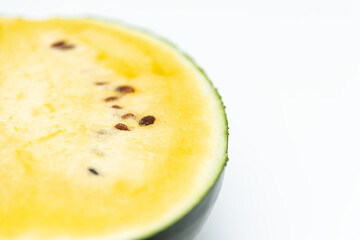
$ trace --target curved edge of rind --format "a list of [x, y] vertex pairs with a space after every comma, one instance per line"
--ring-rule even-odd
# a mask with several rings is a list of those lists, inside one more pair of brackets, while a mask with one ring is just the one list
[[183, 55], [203, 76], [207, 81], [210, 85], [214, 93], [217, 97], [221, 106], [222, 112], [224, 119], [224, 123], [225, 147], [224, 158], [223, 162], [217, 174], [212, 183], [208, 185], [208, 189], [187, 209], [180, 215], [172, 221], [165, 225], [160, 228], [154, 230], [146, 235], [140, 236], [143, 238], [149, 238], [154, 236], [160, 232], [170, 227], [178, 222], [188, 214], [206, 197], [218, 180], [229, 160], [228, 155], [228, 140], [229, 132], [228, 121], [225, 109], [226, 108], [222, 99], [217, 89], [201, 67], [186, 53], [182, 50], [176, 45], [174, 43], [163, 37], [146, 29], [136, 26], [131, 25], [118, 20], [118, 21], [111, 19], [98, 18], [95, 16], [90, 16], [86, 19], [93, 20], [100, 20], [110, 24], [119, 24], [127, 28], [143, 33], [152, 37], [162, 42], [171, 47], [176, 51]]
[[146, 235], [142, 236], [142, 238], [149, 238], [154, 236], [160, 232], [170, 227], [178, 222], [188, 214], [206, 197], [218, 180], [229, 160], [228, 155], [228, 138], [229, 134], [228, 121], [225, 109], [226, 108], [222, 99], [217, 89], [201, 67], [186, 53], [182, 50], [176, 45], [174, 43], [163, 37], [146, 29], [145, 29], [125, 23], [122, 21], [118, 23], [111, 19], [98, 18], [94, 16], [89, 16], [88, 19], [93, 20], [101, 20], [110, 24], [120, 24], [125, 27], [145, 34], [155, 38], [171, 47], [176, 51], [183, 55], [203, 76], [207, 81], [210, 85], [218, 99], [222, 109], [222, 113], [224, 118], [224, 133], [226, 142], [225, 146], [224, 159], [219, 171], [211, 184], [210, 183], [207, 190], [187, 209], [180, 215], [172, 221], [162, 227], [157, 229]]
[[150, 238], [163, 231], [171, 226], [175, 224], [183, 218], [193, 210], [208, 194], [218, 180], [229, 160], [228, 155], [228, 139], [229, 133], [228, 120], [225, 109], [226, 108], [222, 99], [217, 89], [201, 67], [186, 53], [182, 50], [176, 45], [172, 42], [165, 38], [155, 33], [143, 28], [129, 24], [119, 19], [110, 18], [106, 18], [95, 15], [69, 16], [63, 16], [59, 15], [52, 17], [31, 17], [27, 16], [23, 17], [20, 15], [15, 15], [4, 14], [0, 12], [0, 16], [30, 19], [54, 19], [58, 18], [69, 19], [76, 19], [80, 20], [84, 19], [86, 20], [103, 22], [103, 23], [111, 25], [119, 25], [126, 28], [139, 32], [152, 37], [164, 43], [185, 57], [203, 76], [206, 79], [214, 93], [217, 97], [221, 106], [224, 119], [224, 126], [225, 146], [224, 159], [222, 164], [216, 176], [212, 182], [200, 197], [184, 211], [178, 216], [171, 221], [166, 224], [147, 233], [145, 235], [139, 236], [142, 239]]
[[81, 18], [79, 17], [76, 19], [85, 19], [93, 21], [101, 21], [106, 24], [113, 25], [119, 25], [126, 28], [139, 32], [152, 37], [164, 43], [178, 52], [186, 58], [204, 77], [210, 85], [218, 99], [220, 104], [223, 111], [222, 113], [224, 118], [224, 133], [226, 142], [225, 147], [224, 158], [223, 163], [219, 169], [217, 174], [212, 183], [208, 185], [208, 189], [201, 195], [199, 197], [189, 208], [184, 211], [178, 216], [171, 221], [159, 228], [157, 228], [150, 232], [146, 234], [141, 236], [141, 239], [149, 238], [154, 236], [158, 233], [166, 229], [175, 224], [194, 209], [205, 197], [207, 195], [218, 180], [226, 165], [229, 159], [228, 156], [228, 138], [229, 134], [228, 121], [227, 116], [225, 110], [225, 106], [219, 93], [217, 89], [201, 67], [186, 53], [182, 50], [176, 45], [174, 43], [163, 37], [146, 29], [136, 26], [127, 23], [123, 21], [118, 19], [108, 18], [101, 17], [93, 15], [88, 15]]
[[194, 238], [201, 230], [206, 221], [209, 216], [214, 205], [218, 197], [222, 184], [224, 176], [224, 169], [218, 179], [205, 196], [192, 210], [174, 224], [150, 237], [145, 240], [185, 240], [183, 239], [189, 240]]

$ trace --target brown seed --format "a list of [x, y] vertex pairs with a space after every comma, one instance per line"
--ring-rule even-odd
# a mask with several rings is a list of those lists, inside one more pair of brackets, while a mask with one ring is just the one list
[[95, 175], [99, 175], [99, 174], [96, 170], [92, 168], [88, 168], [89, 172]]
[[148, 116], [143, 117], [139, 122], [139, 125], [146, 126], [154, 123], [155, 121], [155, 117], [150, 115]]
[[119, 123], [115, 125], [115, 128], [119, 129], [117, 130], [130, 131], [130, 129], [124, 124], [120, 123]]
[[112, 105], [111, 107], [115, 109], [122, 109], [122, 107], [118, 105]]
[[122, 119], [135, 118], [135, 115], [131, 113], [128, 113], [126, 114], [121, 117]]
[[63, 40], [59, 40], [61, 41], [54, 42], [51, 46], [51, 47], [56, 48], [62, 50], [66, 50], [71, 49], [75, 47], [73, 44], [68, 44]]
[[108, 84], [107, 82], [95, 82], [95, 85], [100, 86]]
[[131, 93], [135, 91], [133, 87], [129, 86], [120, 86], [116, 88], [116, 91], [123, 93]]
[[50, 46], [53, 47], [59, 47], [65, 45], [65, 41], [61, 40], [56, 42], [55, 42]]
[[118, 97], [114, 96], [110, 96], [112, 97], [105, 98], [104, 101], [107, 102], [114, 101], [118, 99]]

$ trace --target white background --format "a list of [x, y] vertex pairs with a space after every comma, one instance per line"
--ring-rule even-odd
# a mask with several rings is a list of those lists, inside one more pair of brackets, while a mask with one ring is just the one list
[[360, 1], [305, 0], [293, 1], [278, 0], [270, 1], [253, 0], [239, 1], [223, 0], [219, 1], [193, 0], [172, 1], [160, 0], [127, 1], [105, 0], [98, 1], [80, 0], [45, 1], [33, 0], [0, 0], [0, 14], [25, 16], [81, 15], [90, 13], [101, 16], [117, 18], [133, 24], [147, 28], [173, 41], [192, 56], [206, 71], [220, 92], [227, 107], [230, 129], [229, 161], [222, 190], [212, 214], [196, 240], [249, 240], [360, 239], [360, 46]]

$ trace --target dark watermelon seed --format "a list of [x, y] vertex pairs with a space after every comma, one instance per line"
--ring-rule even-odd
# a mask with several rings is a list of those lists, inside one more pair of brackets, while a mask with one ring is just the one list
[[62, 40], [55, 42], [52, 44], [51, 43], [51, 47], [62, 50], [66, 50], [74, 48], [75, 46], [71, 44], [67, 44], [64, 40]]
[[117, 130], [130, 131], [130, 129], [124, 124], [120, 123], [119, 123], [115, 125], [115, 128], [119, 129]]
[[61, 40], [56, 42], [55, 42], [50, 46], [53, 47], [59, 47], [65, 45], [65, 41]]
[[154, 123], [155, 121], [155, 117], [153, 116], [149, 116], [151, 115], [143, 117], [139, 122], [139, 125], [144, 126], [146, 126]]
[[112, 105], [111, 107], [115, 109], [121, 109], [122, 107], [118, 105]]
[[100, 86], [108, 84], [107, 82], [95, 82], [95, 85]]
[[118, 92], [125, 93], [131, 93], [135, 91], [133, 87], [129, 86], [120, 86], [116, 88], [117, 93]]
[[95, 175], [99, 175], [99, 174], [95, 169], [91, 168], [87, 169], [89, 170], [89, 172]]
[[118, 99], [118, 97], [114, 96], [110, 96], [112, 97], [105, 98], [104, 101], [107, 102], [114, 101]]

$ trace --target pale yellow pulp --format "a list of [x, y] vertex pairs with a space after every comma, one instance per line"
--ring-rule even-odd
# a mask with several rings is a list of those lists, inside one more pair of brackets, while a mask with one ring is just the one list
[[[219, 101], [210, 85], [190, 62], [170, 46], [143, 33], [123, 27], [91, 20], [73, 20], [55, 19], [43, 21], [30, 21], [0, 18], [0, 239], [41, 239], [80, 238], [111, 239], [115, 236], [119, 239], [132, 238], [161, 227], [179, 216], [200, 198], [221, 167], [224, 155], [224, 122]], [[139, 119], [152, 114], [156, 119], [153, 125], [139, 126]], [[50, 46], [61, 39], [75, 48], [65, 50]], [[122, 85], [132, 86], [136, 92], [125, 94], [116, 92], [115, 88]], [[118, 123], [126, 124], [131, 131], [122, 131], [113, 127]], [[131, 112], [137, 117], [124, 120], [120, 116]], [[104, 99], [111, 96], [120, 97], [115, 101], [105, 103]], [[96, 169], [99, 175], [92, 174], [88, 168]], [[107, 82], [99, 87], [95, 82]], [[115, 104], [123, 109], [110, 108]]]

